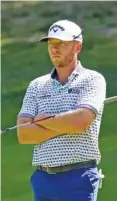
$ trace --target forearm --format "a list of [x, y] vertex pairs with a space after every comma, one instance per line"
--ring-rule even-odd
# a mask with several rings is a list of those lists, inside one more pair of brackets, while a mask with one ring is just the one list
[[[53, 131], [60, 133], [79, 133], [79, 134], [85, 131], [85, 129], [87, 129], [89, 125], [92, 121], [94, 119], [91, 119], [90, 115], [92, 115], [92, 111], [91, 111], [87, 113], [86, 112], [84, 108], [80, 108], [80, 109], [73, 111], [62, 113], [57, 115], [53, 118], [45, 120], [46, 121], [37, 122], [37, 124], [42, 126]], [[38, 118], [39, 117], [35, 118], [38, 119]], [[88, 110], [87, 108], [86, 110]]]
[[38, 144], [46, 141], [52, 138], [57, 136], [59, 134], [55, 132], [48, 129], [44, 128], [41, 126], [36, 125], [34, 124], [30, 124], [32, 125], [28, 125], [23, 127], [19, 127], [17, 130], [17, 134], [19, 143], [24, 144]]
[[[79, 109], [74, 111], [62, 113], [57, 115], [53, 118], [52, 118], [45, 120], [39, 121], [34, 124], [28, 125], [27, 126], [18, 128], [17, 132], [18, 134], [18, 139], [21, 144], [38, 144], [46, 141], [56, 137], [65, 133], [76, 133], [80, 134], [84, 132], [92, 122], [95, 116], [95, 115], [91, 110], [83, 108], [81, 108]], [[33, 120], [31, 119], [27, 119], [27, 117], [25, 122], [24, 119], [18, 120], [18, 125], [24, 123], [31, 121]], [[34, 120], [35, 121], [40, 119], [40, 115], [37, 115]]]

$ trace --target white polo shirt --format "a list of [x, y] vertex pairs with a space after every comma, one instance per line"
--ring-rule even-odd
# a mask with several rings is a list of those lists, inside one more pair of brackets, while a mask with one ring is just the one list
[[55, 115], [60, 113], [69, 111], [77, 109], [83, 107], [91, 109], [97, 115], [93, 122], [85, 132], [81, 134], [76, 133], [72, 134], [66, 134], [47, 141], [41, 144], [34, 145], [33, 159], [32, 163], [34, 166], [39, 165], [51, 167], [69, 164], [95, 159], [99, 163], [101, 157], [98, 145], [98, 139], [100, 128], [101, 121], [106, 93], [106, 83], [104, 77], [99, 73], [95, 71], [90, 70], [83, 67], [80, 62], [79, 62], [76, 68], [69, 77], [67, 83], [63, 86], [54, 78], [56, 73], [55, 69], [49, 74], [40, 77], [33, 80], [29, 85], [24, 98], [22, 107], [18, 116], [21, 117], [29, 117], [34, 118], [38, 114], [49, 114]]

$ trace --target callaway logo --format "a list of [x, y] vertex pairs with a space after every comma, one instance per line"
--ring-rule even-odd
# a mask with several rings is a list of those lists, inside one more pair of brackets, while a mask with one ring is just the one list
[[60, 29], [62, 31], [66, 30], [64, 29], [65, 28], [59, 25], [55, 25], [57, 24], [53, 25], [54, 26], [50, 27], [50, 32], [52, 29], [55, 33], [56, 32]]

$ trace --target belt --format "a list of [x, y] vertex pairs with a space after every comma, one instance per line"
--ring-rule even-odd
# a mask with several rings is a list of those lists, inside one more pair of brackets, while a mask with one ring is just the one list
[[36, 166], [37, 169], [48, 173], [49, 174], [53, 174], [65, 172], [75, 170], [75, 169], [86, 168], [96, 167], [96, 160], [89, 160], [91, 161], [86, 161], [73, 164], [66, 165], [62, 166], [52, 167], [45, 167], [38, 165], [40, 166]]

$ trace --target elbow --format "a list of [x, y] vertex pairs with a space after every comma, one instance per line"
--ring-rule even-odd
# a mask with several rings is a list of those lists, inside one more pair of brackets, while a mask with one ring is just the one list
[[81, 111], [80, 115], [75, 118], [75, 123], [77, 127], [78, 129], [79, 127], [80, 132], [83, 132], [87, 130], [92, 123], [95, 118], [95, 116], [94, 112], [86, 108], [82, 108], [84, 109], [81, 108]]
[[85, 132], [89, 127], [90, 125], [90, 123], [84, 122], [77, 122], [76, 125], [75, 125], [77, 130], [81, 133]]
[[24, 130], [26, 129], [20, 128], [18, 129], [17, 130], [17, 134], [18, 142], [21, 144], [31, 144], [31, 143], [29, 139], [26, 131]]
[[23, 133], [22, 133], [20, 129], [17, 129], [17, 134], [18, 142], [21, 144], [26, 144]]

